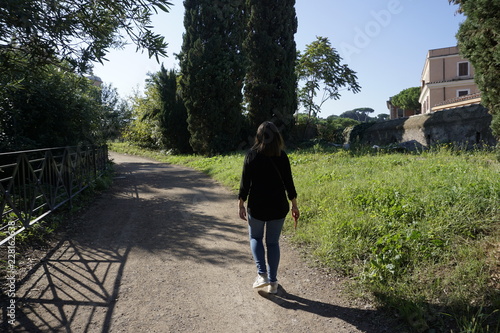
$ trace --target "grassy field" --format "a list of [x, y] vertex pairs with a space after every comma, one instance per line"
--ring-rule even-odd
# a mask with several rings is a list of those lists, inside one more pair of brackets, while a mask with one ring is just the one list
[[[425, 332], [432, 327], [436, 332], [445, 331], [450, 322], [459, 328], [452, 332], [499, 332], [500, 284], [500, 164], [494, 154], [489, 152], [458, 152], [445, 148], [419, 154], [355, 153], [317, 147], [289, 152], [302, 215], [296, 232], [290, 219], [286, 222], [285, 233], [316, 262], [350, 279], [350, 292], [352, 296], [374, 300], [381, 306], [397, 312], [417, 332]], [[174, 156], [159, 152], [146, 151], [124, 144], [110, 144], [110, 150], [146, 156], [170, 163], [187, 165], [204, 172], [236, 191], [238, 187], [243, 159], [243, 153], [209, 158], [197, 156]]]

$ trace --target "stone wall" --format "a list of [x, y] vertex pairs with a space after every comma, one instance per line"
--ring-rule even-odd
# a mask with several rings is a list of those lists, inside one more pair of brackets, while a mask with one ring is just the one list
[[430, 145], [442, 143], [452, 143], [470, 146], [481, 144], [492, 145], [496, 145], [496, 140], [493, 135], [490, 127], [492, 118], [487, 109], [480, 105], [473, 105], [464, 107], [391, 120], [373, 124], [362, 124], [354, 127], [348, 136], [348, 144], [357, 141], [365, 144], [382, 146], [411, 141], [426, 147]]

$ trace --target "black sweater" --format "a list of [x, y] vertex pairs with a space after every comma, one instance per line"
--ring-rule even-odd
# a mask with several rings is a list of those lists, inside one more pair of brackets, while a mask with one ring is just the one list
[[244, 201], [248, 200], [248, 213], [253, 217], [260, 220], [266, 221], [284, 218], [287, 214], [289, 209], [289, 204], [287, 198], [291, 200], [297, 197], [291, 171], [290, 163], [286, 153], [282, 151], [281, 156], [269, 157], [255, 151], [250, 150], [245, 157], [240, 185], [239, 193], [238, 197]]

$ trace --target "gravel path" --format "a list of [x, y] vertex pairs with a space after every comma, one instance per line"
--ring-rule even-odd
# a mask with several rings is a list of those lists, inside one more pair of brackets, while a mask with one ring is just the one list
[[400, 332], [369, 304], [362, 304], [346, 300], [340, 295], [341, 280], [308, 266], [296, 251], [283, 240], [282, 245], [282, 260], [278, 276], [280, 284], [279, 294], [273, 297], [251, 287], [256, 274], [248, 242], [246, 223], [238, 218], [236, 195], [206, 176], [188, 168], [170, 165], [132, 156], [111, 153], [118, 173], [112, 188], [101, 196], [94, 206], [78, 218], [79, 230], [58, 243], [29, 273], [18, 285], [18, 309], [16, 313], [17, 324], [12, 328], [16, 332], [286, 332], [371, 332]]

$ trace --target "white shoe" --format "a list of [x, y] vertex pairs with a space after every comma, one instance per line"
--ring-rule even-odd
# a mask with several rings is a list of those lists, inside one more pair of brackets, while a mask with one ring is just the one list
[[278, 290], [278, 285], [279, 285], [277, 281], [275, 282], [270, 282], [270, 284], [268, 288], [268, 293], [273, 294], [277, 294]]
[[269, 285], [269, 280], [267, 276], [267, 274], [259, 274], [256, 279], [253, 285], [253, 288], [260, 288]]

